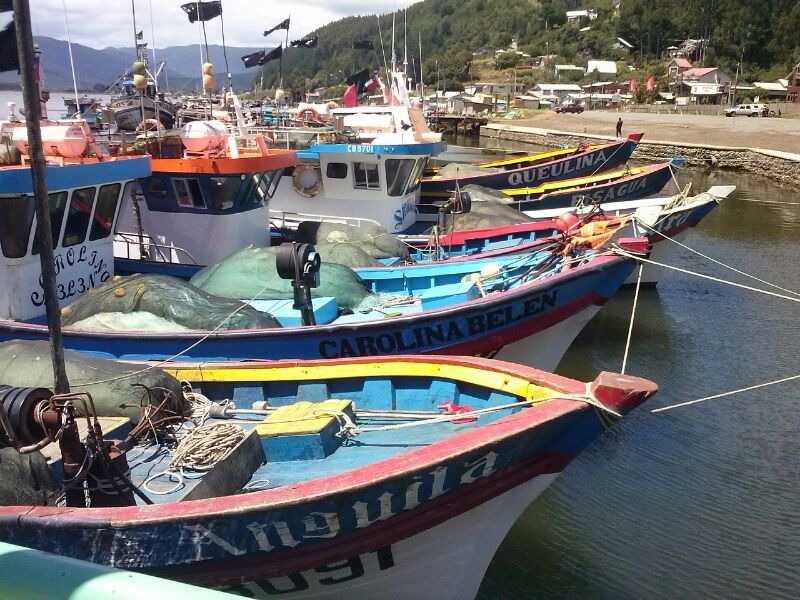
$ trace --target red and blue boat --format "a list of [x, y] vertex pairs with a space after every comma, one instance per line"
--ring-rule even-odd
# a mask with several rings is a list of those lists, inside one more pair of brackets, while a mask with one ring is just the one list
[[[229, 454], [205, 472], [177, 477], [170, 445], [128, 445], [129, 479], [152, 504], [103, 507], [0, 506], [0, 540], [64, 556], [221, 589], [253, 598], [281, 597], [309, 599], [338, 597], [457, 600], [473, 598], [498, 546], [524, 509], [556, 479], [575, 457], [617, 421], [657, 391], [654, 383], [634, 377], [603, 372], [589, 384], [498, 361], [477, 358], [408, 356], [300, 362], [171, 365], [167, 371], [212, 409], [204, 427], [220, 424], [241, 429], [242, 439]], [[138, 429], [138, 436], [149, 436], [149, 426]], [[253, 405], [264, 410], [234, 408]]]

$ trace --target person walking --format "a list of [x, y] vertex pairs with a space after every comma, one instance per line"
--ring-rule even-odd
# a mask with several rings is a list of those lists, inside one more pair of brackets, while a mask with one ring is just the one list
[[616, 137], [622, 137], [623, 120], [622, 120], [620, 116], [616, 124]]

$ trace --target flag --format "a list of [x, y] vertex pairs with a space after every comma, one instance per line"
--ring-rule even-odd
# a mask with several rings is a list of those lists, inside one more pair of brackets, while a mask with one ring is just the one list
[[264, 31], [263, 35], [267, 36], [275, 31], [283, 29], [284, 30], [288, 30], [290, 26], [290, 18], [288, 18], [283, 21], [277, 25], [270, 29]]
[[143, 38], [143, 30], [142, 30], [136, 33], [136, 39], [138, 40], [142, 40]]
[[18, 52], [17, 50], [15, 24], [12, 20], [3, 30], [0, 30], [0, 72], [9, 71], [19, 71]]
[[208, 21], [222, 14], [222, 9], [221, 0], [211, 0], [202, 2], [192, 2], [181, 5], [181, 8], [187, 13], [190, 24], [199, 21]]
[[653, 92], [656, 88], [656, 78], [652, 75], [647, 79], [646, 84], [646, 90], [649, 92]]
[[348, 85], [355, 85], [358, 95], [362, 94], [368, 81], [370, 81], [371, 77], [369, 70], [366, 68], [356, 73], [351, 75], [345, 80]]
[[629, 89], [630, 93], [635, 93], [637, 89], [637, 83], [635, 79], [631, 79], [629, 82]]
[[267, 52], [265, 51], [261, 51], [246, 55], [241, 57], [245, 68], [248, 68], [256, 66], [261, 66], [270, 61], [281, 57], [283, 52], [283, 47], [281, 45]]
[[289, 46], [300, 48], [316, 48], [318, 45], [318, 36], [314, 36], [309, 38], [292, 41]]
[[357, 85], [354, 83], [348, 85], [342, 97], [342, 103], [344, 107], [349, 108], [354, 107], [358, 105], [358, 96]]
[[353, 42], [353, 49], [362, 50], [374, 50], [374, 45], [371, 40], [357, 40]]

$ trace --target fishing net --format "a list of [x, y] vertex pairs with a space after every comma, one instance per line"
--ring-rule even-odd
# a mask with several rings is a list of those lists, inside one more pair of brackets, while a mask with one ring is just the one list
[[[116, 277], [99, 287], [84, 294], [61, 311], [64, 325], [75, 325], [84, 320], [102, 313], [148, 313], [192, 330], [211, 330], [219, 327], [223, 330], [242, 329], [260, 329], [280, 327], [279, 323], [270, 315], [257, 310], [229, 297], [219, 297], [176, 278], [160, 275], [138, 275], [127, 277]], [[106, 325], [113, 325], [114, 319], [104, 318]], [[247, 299], [246, 293], [240, 297]]]
[[[290, 280], [281, 279], [278, 275], [276, 267], [276, 247], [256, 247], [250, 246], [239, 251], [216, 264], [203, 269], [191, 279], [191, 283], [207, 293], [229, 298], [246, 299], [293, 299], [293, 290]], [[320, 271], [320, 286], [312, 290], [312, 297], [334, 297], [339, 307], [352, 310], [361, 304], [363, 300], [371, 295], [363, 280], [348, 267], [338, 264], [323, 262]]]
[[113, 312], [96, 314], [72, 324], [75, 328], [88, 330], [111, 331], [136, 331], [159, 332], [183, 332], [191, 330], [176, 323], [148, 312], [137, 311], [129, 313]]
[[[152, 389], [160, 388], [169, 391], [167, 403], [164, 408], [179, 414], [186, 414], [187, 408], [180, 385], [176, 379], [159, 369], [150, 369], [133, 377], [132, 373], [143, 370], [140, 365], [128, 365], [110, 360], [87, 356], [78, 352], [66, 350], [64, 354], [67, 375], [73, 392], [87, 392], [91, 394], [98, 416], [115, 417], [128, 417], [135, 423], [139, 420], [140, 404], [146, 397], [145, 389], [131, 384], [140, 384]], [[17, 341], [0, 343], [0, 382], [6, 385], [20, 387], [41, 387], [53, 390], [54, 385], [49, 344], [44, 341]], [[107, 381], [96, 385], [81, 387], [85, 383]], [[80, 413], [80, 405], [76, 405]]]
[[[307, 221], [299, 224], [297, 231], [297, 241], [314, 244], [318, 249], [322, 247], [348, 245], [358, 248], [374, 259], [397, 257], [405, 259], [408, 255], [408, 248], [400, 239], [386, 231], [382, 226], [372, 223], [364, 223], [358, 226], [337, 223], [319, 222], [311, 222]], [[346, 263], [338, 263], [353, 266]]]
[[14, 447], [0, 448], [0, 506], [50, 505], [54, 505], [60, 491], [54, 482], [45, 458], [40, 452], [34, 452], [27, 454], [20, 454]]
[[445, 227], [447, 231], [479, 229], [530, 222], [534, 220], [516, 209], [508, 198], [499, 191], [476, 185], [468, 185], [461, 189], [470, 194], [472, 202], [470, 212], [463, 214], [445, 214]]

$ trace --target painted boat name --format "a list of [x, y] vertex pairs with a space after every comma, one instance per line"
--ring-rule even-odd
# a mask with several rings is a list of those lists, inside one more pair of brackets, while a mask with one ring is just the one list
[[545, 180], [562, 178], [572, 173], [604, 164], [608, 160], [605, 151], [598, 151], [570, 158], [568, 160], [558, 161], [551, 164], [533, 168], [524, 169], [511, 173], [508, 178], [508, 187], [519, 187], [523, 185]]
[[555, 289], [528, 299], [520, 305], [509, 305], [483, 313], [470, 316], [463, 320], [453, 320], [433, 325], [426, 325], [383, 334], [358, 336], [352, 338], [326, 339], [319, 343], [319, 354], [325, 358], [335, 358], [376, 355], [416, 351], [438, 348], [445, 344], [449, 345], [462, 340], [510, 325], [536, 315], [556, 306], [559, 291]]

